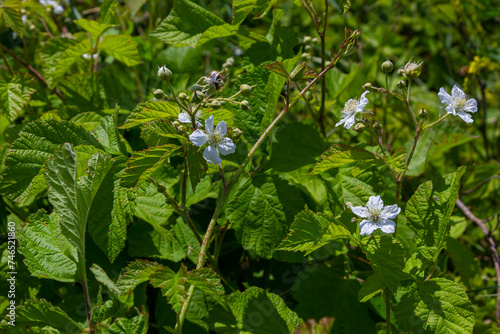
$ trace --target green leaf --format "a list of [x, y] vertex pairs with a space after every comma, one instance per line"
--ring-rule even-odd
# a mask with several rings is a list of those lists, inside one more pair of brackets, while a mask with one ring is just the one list
[[407, 203], [405, 214], [408, 220], [408, 226], [415, 232], [417, 245], [419, 250], [425, 258], [433, 262], [445, 245], [446, 238], [450, 230], [449, 221], [458, 197], [458, 192], [460, 185], [460, 180], [465, 171], [465, 167], [460, 167], [456, 173], [448, 174], [433, 181], [429, 181], [419, 186], [417, 190]]
[[85, 247], [84, 242], [87, 223], [92, 202], [99, 188], [107, 173], [111, 168], [114, 161], [98, 152], [93, 154], [89, 159], [81, 152], [76, 152], [70, 144], [64, 144], [54, 153], [54, 157], [47, 161], [46, 168], [44, 173], [48, 187], [49, 200], [53, 206], [55, 212], [62, 218], [61, 225], [62, 234], [66, 236], [71, 243], [79, 249], [79, 254], [83, 257]]
[[206, 161], [201, 154], [194, 145], [188, 145], [187, 158], [188, 170], [192, 189], [194, 193], [196, 188], [196, 187], [203, 178], [205, 177], [208, 166]]
[[99, 125], [93, 129], [91, 133], [96, 139], [104, 148], [107, 153], [115, 155], [126, 155], [127, 151], [120, 134], [118, 131], [116, 121], [116, 116], [112, 115], [105, 116], [107, 117], [102, 117], [101, 121]]
[[274, 62], [268, 65], [265, 65], [264, 68], [268, 69], [277, 74], [285, 78], [285, 79], [289, 79], [289, 74], [283, 63], [279, 61], [274, 61]]
[[316, 165], [311, 173], [316, 175], [334, 168], [338, 168], [344, 166], [360, 163], [374, 162], [379, 158], [374, 154], [361, 148], [353, 147], [343, 144], [334, 144], [321, 156], [320, 161]]
[[142, 127], [141, 137], [150, 147], [163, 145], [168, 143], [168, 138], [175, 138], [182, 142], [188, 142], [189, 140], [187, 136], [179, 134], [179, 132], [171, 123], [171, 122], [164, 119], [159, 120], [155, 120], [148, 123], [145, 123]]
[[4, 82], [0, 81], [0, 113], [4, 114], [12, 123], [16, 119], [22, 114], [23, 106], [31, 101], [31, 95], [36, 91], [33, 87], [33, 83], [31, 78], [19, 75], [15, 75], [9, 82]]
[[21, 10], [21, 0], [3, 0], [0, 9], [0, 16], [9, 28], [10, 27], [14, 31], [23, 38], [24, 26], [22, 19]]
[[148, 334], [148, 327], [149, 313], [143, 313], [139, 312], [140, 314], [132, 318], [117, 318], [110, 327], [106, 328], [106, 334], [120, 334], [124, 333], [131, 334]]
[[100, 21], [105, 24], [114, 24], [118, 23], [117, 14], [116, 15], [116, 10], [118, 3], [114, 0], [104, 0], [102, 4], [101, 5], [99, 14], [100, 16]]
[[210, 27], [202, 33], [196, 45], [198, 47], [214, 39], [219, 38], [225, 38], [236, 35], [239, 30], [244, 34], [244, 30], [237, 26], [232, 25], [225, 23], [226, 24], [213, 26]]
[[235, 292], [228, 296], [227, 300], [230, 310], [230, 315], [223, 321], [216, 320], [215, 326], [216, 332], [264, 334], [275, 333], [292, 333], [302, 321], [296, 313], [289, 309], [281, 297], [257, 287], [252, 287], [242, 292]]
[[27, 222], [19, 233], [19, 252], [25, 256], [24, 262], [33, 276], [52, 279], [63, 282], [75, 282], [77, 269], [78, 257], [77, 249], [62, 235], [61, 228], [61, 218], [54, 212], [50, 216], [43, 210], [37, 211], [37, 213], [30, 215]]
[[105, 287], [112, 293], [116, 296], [120, 295], [120, 291], [118, 287], [115, 283], [115, 282], [111, 280], [105, 271], [98, 265], [94, 263], [89, 269], [94, 275], [97, 281]]
[[481, 272], [479, 262], [476, 258], [474, 252], [468, 247], [464, 245], [458, 240], [449, 236], [446, 241], [447, 241], [446, 249], [453, 263], [453, 265], [460, 275], [460, 279], [467, 288], [471, 289], [471, 279], [479, 273]]
[[[253, 250], [259, 255], [265, 258], [271, 258], [273, 252], [276, 246], [278, 246], [288, 230], [289, 225], [283, 204], [288, 205], [293, 205], [296, 210], [299, 205], [292, 203], [293, 189], [289, 186], [281, 185], [276, 181], [271, 178], [262, 177], [249, 180], [241, 185], [227, 205], [226, 214], [231, 222], [231, 227], [235, 230], [238, 241], [242, 244], [245, 249]], [[283, 196], [291, 196], [284, 200]]]
[[[46, 80], [50, 88], [54, 88], [56, 81], [55, 83], [53, 79], [56, 72], [56, 67], [62, 56], [69, 48], [75, 47], [78, 42], [74, 39], [62, 37], [56, 38], [51, 38], [47, 40], [42, 49], [40, 54], [40, 58], [42, 65], [43, 73]], [[46, 7], [43, 7], [44, 12]]]
[[278, 250], [295, 251], [301, 251], [306, 252], [306, 255], [311, 253], [332, 241], [342, 238], [349, 238], [350, 233], [344, 226], [340, 225], [333, 219], [324, 214], [317, 214], [307, 209], [294, 216], [295, 218], [288, 235], [280, 244]]
[[187, 269], [182, 263], [179, 271], [176, 273], [169, 268], [163, 266], [150, 275], [150, 281], [153, 286], [161, 289], [163, 297], [165, 296], [176, 312], [179, 313], [183, 305], [186, 301], [187, 295], [187, 289], [186, 285], [187, 277]]
[[141, 60], [139, 54], [136, 43], [131, 36], [127, 35], [106, 35], [98, 45], [98, 49], [104, 52], [113, 57], [127, 66], [134, 66], [140, 64]]
[[98, 41], [100, 36], [107, 30], [112, 27], [114, 26], [112, 25], [111, 25], [100, 23], [94, 20], [80, 19], [79, 20], [75, 20], [73, 21], [74, 23], [82, 28], [89, 33], [94, 44]]
[[200, 268], [202, 269], [193, 270], [188, 273], [187, 283], [194, 286], [205, 294], [210, 296], [221, 305], [225, 306], [224, 292], [224, 288], [221, 283], [218, 275], [212, 269], [208, 268]]
[[401, 299], [396, 308], [396, 319], [401, 329], [409, 332], [422, 333], [472, 333], [475, 322], [475, 310], [466, 293], [460, 285], [452, 281], [445, 278], [434, 278], [424, 282], [416, 282], [411, 285], [410, 289]]
[[75, 63], [79, 62], [84, 65], [85, 61], [82, 56], [83, 54], [88, 53], [90, 54], [92, 49], [90, 39], [85, 39], [73, 45], [72, 45], [63, 52], [59, 58], [52, 74], [52, 85], [56, 85], [70, 69]]
[[176, 47], [187, 46], [195, 47], [197, 43], [204, 31], [213, 26], [224, 25], [224, 21], [204, 8], [196, 4], [186, 0], [176, 0], [174, 8], [170, 13], [168, 17], [163, 20], [156, 30], [149, 34], [159, 39], [166, 43]]
[[131, 292], [141, 283], [149, 281], [149, 277], [160, 268], [163, 266], [155, 262], [151, 262], [146, 260], [135, 260], [127, 265], [123, 274], [117, 281], [116, 284], [122, 295]]
[[259, 0], [255, 1], [251, 0], [235, 0], [233, 3], [233, 16], [232, 25], [238, 25], [242, 23], [247, 16], [254, 12], [255, 14], [255, 18], [261, 18], [265, 16], [270, 8], [272, 7], [276, 0]]
[[304, 166], [316, 163], [316, 158], [320, 156], [323, 151], [327, 148], [327, 144], [323, 140], [317, 131], [311, 126], [306, 124], [294, 122], [287, 124], [279, 129], [276, 134], [276, 140], [272, 145], [272, 154], [268, 166], [279, 172], [287, 172], [292, 171]]
[[125, 124], [120, 127], [122, 129], [127, 129], [144, 123], [148, 123], [152, 121], [165, 119], [166, 118], [177, 118], [179, 114], [179, 110], [177, 106], [171, 102], [161, 101], [149, 101], [139, 105], [129, 116], [126, 121]]
[[385, 162], [388, 166], [394, 173], [399, 174], [403, 172], [408, 170], [408, 168], [406, 164], [406, 160], [405, 158], [407, 153], [405, 149], [404, 148], [400, 148], [395, 151], [391, 157], [387, 158], [385, 158]]
[[340, 9], [342, 14], [344, 14], [350, 10], [351, 4], [350, 0], [340, 0], [339, 3]]
[[92, 145], [98, 148], [102, 148], [102, 146], [82, 128], [68, 121], [58, 121], [54, 119], [48, 119], [44, 120], [39, 120], [28, 123], [19, 134], [19, 138], [13, 142], [5, 158], [5, 167], [2, 172], [3, 177], [1, 183], [1, 193], [13, 199], [15, 199], [22, 204], [29, 198], [44, 190], [46, 186], [43, 183], [43, 174], [41, 172], [45, 163], [52, 155], [54, 151], [60, 144], [69, 143], [75, 146], [80, 145]]
[[[58, 307], [52, 305], [44, 299], [36, 300], [28, 299], [24, 304], [17, 307], [16, 310], [16, 315], [15, 326], [11, 326], [7, 322], [8, 317], [4, 319], [0, 325], [0, 329], [2, 329], [2, 333], [24, 333], [23, 329], [20, 332], [19, 328], [23, 328], [41, 326], [50, 326], [63, 332], [60, 333], [77, 334], [84, 330], [82, 326], [73, 320], [62, 310]], [[47, 330], [38, 332], [36, 333], [54, 333]]]
[[385, 285], [381, 279], [379, 273], [375, 273], [368, 277], [358, 292], [358, 297], [359, 301], [363, 303], [369, 300], [373, 297], [378, 294], [384, 289]]
[[378, 274], [382, 282], [392, 291], [396, 291], [401, 280], [405, 278], [411, 278], [406, 276], [403, 270], [405, 266], [405, 254], [404, 249], [400, 242], [389, 235], [379, 237], [371, 236], [370, 238], [366, 238], [362, 241], [364, 250], [372, 265], [374, 272]]

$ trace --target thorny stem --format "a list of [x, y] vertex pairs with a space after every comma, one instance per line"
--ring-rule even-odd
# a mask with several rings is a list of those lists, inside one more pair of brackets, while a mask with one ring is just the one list
[[[252, 157], [276, 125], [284, 116], [293, 104], [313, 85], [326, 74], [329, 70], [333, 68], [340, 59], [340, 55], [345, 45], [347, 40], [344, 40], [339, 50], [332, 61], [317, 77], [310, 81], [308, 85], [297, 95], [291, 103], [289, 100], [289, 84], [287, 84], [288, 93], [286, 103], [282, 110], [266, 129], [248, 153], [244, 160], [239, 167], [233, 174], [230, 180], [219, 199], [213, 215], [208, 226], [201, 246], [200, 255], [197, 264], [196, 269], [200, 269], [204, 266], [206, 259], [209, 245], [215, 225], [222, 209], [226, 199], [232, 188], [237, 182], [239, 177]], [[192, 284], [188, 291], [186, 300], [182, 307], [179, 315], [179, 319], [174, 329], [174, 333], [181, 334], [183, 325], [191, 299], [193, 298], [195, 288]]]
[[[25, 67], [41, 82], [50, 89], [50, 87], [43, 76], [39, 73], [30, 65], [25, 62], [18, 57], [11, 51], [3, 45], [0, 42], [0, 48], [11, 56], [17, 61]], [[50, 90], [62, 100], [64, 101], [64, 98], [59, 91], [58, 92], [55, 87]]]

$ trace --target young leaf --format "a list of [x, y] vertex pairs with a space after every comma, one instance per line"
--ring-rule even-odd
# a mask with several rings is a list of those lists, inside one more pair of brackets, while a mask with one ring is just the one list
[[117, 60], [123, 63], [127, 66], [134, 66], [140, 64], [141, 60], [139, 54], [136, 44], [132, 37], [128, 35], [106, 35], [98, 45], [98, 49], [103, 51]]
[[123, 129], [127, 129], [144, 123], [148, 123], [152, 121], [159, 120], [167, 118], [177, 118], [179, 114], [179, 108], [174, 104], [169, 102], [163, 101], [149, 101], [139, 105], [129, 116], [124, 124], [119, 128]]
[[398, 148], [391, 157], [385, 159], [385, 162], [388, 166], [394, 173], [399, 174], [403, 172], [408, 170], [408, 166], [406, 165], [406, 161], [405, 157], [407, 153], [405, 149], [403, 148]]
[[63, 282], [75, 282], [77, 269], [78, 257], [78, 253], [76, 247], [71, 244], [61, 232], [61, 219], [55, 212], [49, 216], [43, 209], [29, 216], [27, 223], [23, 224], [18, 236], [19, 244], [19, 252], [25, 256], [24, 262], [33, 276], [52, 279]]
[[151, 262], [146, 260], [136, 260], [128, 264], [123, 275], [117, 280], [116, 285], [122, 294], [129, 293], [135, 289], [138, 285], [149, 280], [150, 275], [151, 275], [163, 266], [155, 262]]
[[80, 255], [84, 255], [84, 247], [85, 233], [91, 205], [98, 190], [107, 173], [111, 168], [114, 161], [98, 152], [93, 154], [88, 160], [82, 152], [76, 152], [70, 144], [65, 143], [54, 153], [54, 157], [48, 160], [44, 174], [49, 190], [48, 192], [49, 200], [54, 207], [54, 211], [62, 218], [61, 225], [62, 234], [66, 236], [71, 243], [79, 250]]
[[118, 131], [116, 121], [116, 116], [110, 115], [102, 118], [100, 124], [91, 131], [91, 134], [95, 136], [96, 140], [101, 143], [107, 153], [115, 155], [126, 155], [127, 151], [120, 134]]
[[138, 312], [140, 314], [132, 318], [117, 318], [110, 327], [105, 328], [107, 334], [120, 334], [124, 333], [131, 334], [147, 334], [148, 332], [149, 324], [148, 326], [149, 314], [147, 313]]
[[0, 7], [0, 16], [7, 25], [9, 27], [14, 31], [20, 36], [22, 37], [24, 32], [21, 11], [21, 0], [7, 0], [3, 1]]
[[475, 322], [475, 310], [466, 293], [460, 285], [450, 280], [441, 277], [432, 279], [423, 282], [419, 281], [412, 284], [409, 291], [402, 297], [396, 308], [396, 319], [401, 329], [410, 332], [421, 333], [472, 333]]
[[189, 145], [187, 153], [187, 159], [189, 175], [193, 192], [195, 192], [196, 187], [201, 180], [206, 174], [208, 166], [206, 161], [201, 154], [194, 145]]
[[105, 31], [113, 26], [111, 25], [100, 23], [94, 20], [80, 19], [79, 20], [75, 20], [73, 21], [74, 23], [82, 28], [89, 33], [92, 40], [94, 44], [98, 41], [100, 37]]
[[289, 74], [283, 63], [279, 61], [274, 61], [274, 62], [268, 65], [265, 65], [264, 68], [266, 68], [279, 75], [285, 78], [285, 79], [289, 79]]
[[429, 181], [419, 186], [417, 190], [407, 203], [405, 214], [408, 220], [409, 226], [416, 234], [416, 240], [419, 250], [424, 257], [433, 262], [439, 253], [445, 247], [446, 238], [450, 230], [449, 221], [458, 197], [458, 192], [460, 185], [460, 180], [465, 171], [465, 167], [460, 167], [457, 172], [446, 175], [433, 181]]
[[53, 85], [57, 84], [75, 63], [79, 62], [83, 64], [85, 60], [83, 59], [82, 55], [86, 53], [90, 53], [92, 48], [91, 46], [90, 39], [85, 39], [71, 46], [64, 51], [59, 58], [52, 75], [52, 83]]
[[176, 312], [179, 313], [183, 305], [186, 301], [187, 295], [187, 288], [186, 284], [187, 278], [187, 269], [182, 263], [179, 271], [176, 273], [167, 267], [163, 266], [153, 273], [150, 277], [150, 281], [153, 286], [161, 289], [163, 297], [165, 296]]
[[18, 118], [22, 113], [23, 108], [25, 104], [30, 102], [31, 96], [35, 91], [33, 87], [33, 83], [31, 78], [15, 74], [9, 82], [0, 81], [0, 112], [3, 114], [12, 122]]
[[316, 165], [311, 173], [316, 175], [334, 168], [358, 163], [375, 162], [379, 163], [378, 158], [375, 154], [360, 148], [353, 147], [343, 144], [334, 144], [321, 156], [320, 160]]

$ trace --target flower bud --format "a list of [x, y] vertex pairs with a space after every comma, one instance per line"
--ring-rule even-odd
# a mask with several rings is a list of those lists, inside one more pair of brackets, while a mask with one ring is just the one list
[[213, 109], [217, 109], [221, 107], [221, 102], [218, 100], [213, 100], [210, 105]]
[[420, 108], [419, 115], [418, 113], [419, 118], [424, 119], [427, 117], [428, 113], [423, 107], [421, 110]]
[[243, 110], [250, 110], [251, 108], [249, 102], [246, 100], [244, 100], [240, 102], [240, 108]]
[[409, 61], [405, 66], [403, 74], [406, 78], [411, 79], [412, 79], [419, 76], [421, 74], [422, 66], [423, 62], [418, 63], [416, 62]]
[[295, 67], [290, 74], [290, 79], [293, 81], [297, 81], [301, 79], [302, 79], [307, 68], [306, 64], [303, 61], [298, 64]]
[[183, 92], [178, 95], [178, 99], [181, 101], [185, 101], [189, 99], [189, 96], [185, 93]]
[[180, 124], [181, 123], [177, 120], [174, 120], [172, 123], [172, 124], [174, 127], [178, 127]]
[[246, 84], [242, 84], [240, 87], [241, 95], [245, 97], [246, 97], [250, 96], [252, 91], [252, 87], [250, 85]]
[[300, 58], [303, 60], [307, 60], [311, 59], [311, 54], [305, 52], [301, 54]]
[[370, 89], [372, 87], [372, 83], [368, 82], [366, 83], [364, 83], [366, 84], [362, 86], [363, 88], [363, 89], [367, 90], [365, 89]]
[[382, 127], [380, 123], [376, 122], [373, 124], [373, 128], [376, 130], [381, 129]]
[[225, 63], [226, 67], [230, 67], [234, 65], [234, 58], [230, 57], [231, 58], [226, 59]]
[[181, 126], [180, 124], [177, 128], [179, 132], [184, 133], [185, 133], [187, 129], [186, 126], [181, 124]]
[[357, 123], [354, 129], [356, 132], [361, 133], [365, 131], [365, 125], [362, 123]]
[[164, 193], [166, 191], [166, 187], [162, 184], [157, 184], [157, 191], [161, 193]]
[[393, 63], [387, 58], [387, 60], [386, 61], [382, 63], [381, 68], [384, 73], [389, 73], [393, 71], [394, 67]]
[[305, 36], [304, 39], [304, 44], [307, 44], [311, 42], [312, 40], [313, 39], [309, 36]]
[[397, 88], [403, 89], [406, 85], [406, 81], [402, 80], [400, 80], [397, 85], [399, 87]]
[[233, 128], [231, 132], [231, 138], [235, 141], [239, 140], [241, 138], [243, 131], [242, 131], [238, 128]]
[[165, 66], [161, 66], [158, 71], [158, 76], [162, 81], [169, 82], [172, 78], [172, 72]]
[[195, 91], [193, 94], [191, 99], [193, 103], [198, 103], [204, 100], [206, 94], [201, 91]]
[[403, 69], [399, 69], [398, 72], [399, 75], [404, 75], [404, 70]]
[[161, 89], [156, 89], [153, 93], [154, 97], [158, 100], [159, 100], [163, 99], [165, 94], [164, 93]]
[[311, 42], [314, 43], [318, 43], [318, 41], [319, 41], [317, 37], [313, 37], [315, 38], [312, 38]]

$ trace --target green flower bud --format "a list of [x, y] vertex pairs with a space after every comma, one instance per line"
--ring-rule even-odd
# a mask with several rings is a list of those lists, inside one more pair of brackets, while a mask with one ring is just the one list
[[362, 123], [357, 123], [354, 129], [356, 132], [361, 133], [365, 131], [365, 125]]
[[307, 44], [311, 42], [312, 40], [313, 39], [309, 36], [305, 36], [304, 39], [304, 44]]
[[314, 43], [318, 43], [318, 41], [319, 41], [317, 37], [313, 37], [315, 38], [312, 38], [311, 42]]
[[231, 134], [231, 138], [235, 141], [239, 140], [241, 138], [243, 131], [242, 131], [238, 128], [234, 128], [233, 130], [232, 128]]
[[185, 93], [183, 92], [178, 95], [178, 99], [181, 101], [184, 101], [189, 99], [189, 96]]
[[411, 79], [412, 79], [419, 76], [421, 73], [423, 61], [419, 63], [410, 61], [405, 65], [404, 71], [403, 69], [403, 74], [406, 78]]
[[217, 109], [221, 107], [221, 102], [218, 100], [215, 100], [211, 101], [210, 105], [213, 109]]
[[307, 60], [311, 59], [311, 54], [305, 52], [300, 55], [302, 56], [300, 56], [302, 60]]
[[404, 70], [403, 69], [399, 69], [398, 72], [399, 75], [404, 75]]
[[400, 80], [397, 85], [399, 87], [397, 88], [403, 89], [406, 85], [406, 81], [402, 80]]
[[178, 127], [180, 124], [181, 123], [177, 120], [174, 120], [172, 123], [172, 124], [174, 127]]
[[422, 110], [421, 108], [418, 115], [421, 119], [425, 119], [427, 117], [428, 113], [423, 107]]
[[161, 89], [156, 89], [153, 93], [154, 97], [158, 100], [159, 100], [163, 99], [165, 94], [164, 93]]
[[307, 67], [304, 61], [303, 61], [298, 64], [295, 67], [290, 74], [290, 79], [293, 81], [297, 81], [301, 79], [302, 79], [307, 68]]
[[164, 193], [166, 191], [166, 187], [162, 184], [158, 184], [157, 187], [157, 191], [161, 193]]
[[199, 103], [204, 100], [206, 94], [201, 91], [195, 91], [193, 94], [191, 99], [193, 103]]
[[186, 126], [181, 124], [181, 126], [180, 124], [177, 128], [179, 132], [184, 133], [185, 133], [187, 129]]
[[373, 125], [373, 127], [376, 131], [377, 130], [382, 128], [381, 124], [380, 124], [377, 122], [376, 121]]
[[243, 110], [250, 110], [251, 108], [249, 102], [246, 100], [244, 100], [240, 102], [240, 108]]
[[364, 83], [366, 84], [362, 86], [364, 90], [365, 89], [370, 89], [372, 87], [372, 83], [368, 82], [366, 83]]
[[158, 71], [158, 76], [162, 81], [169, 82], [172, 78], [172, 72], [165, 66], [161, 66]]
[[387, 58], [387, 60], [386, 61], [382, 63], [381, 68], [383, 72], [388, 73], [392, 72], [394, 68], [394, 64]]
[[250, 96], [252, 91], [252, 87], [250, 85], [246, 84], [242, 84], [240, 87], [241, 95], [245, 97], [246, 97]]

